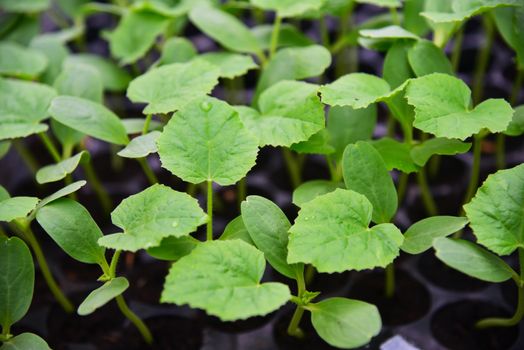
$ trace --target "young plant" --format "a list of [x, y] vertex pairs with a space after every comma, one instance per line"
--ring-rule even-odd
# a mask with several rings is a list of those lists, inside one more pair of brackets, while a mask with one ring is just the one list
[[[511, 318], [488, 318], [480, 320], [476, 323], [477, 328], [500, 327], [510, 327], [518, 324], [524, 315], [524, 253], [523, 219], [521, 214], [524, 197], [523, 181], [524, 177], [524, 164], [507, 170], [501, 170], [494, 174], [490, 175], [477, 192], [474, 198], [463, 207], [477, 241], [476, 243], [461, 239], [437, 238], [433, 243], [436, 252], [436, 256], [446, 264], [472, 277], [485, 281], [499, 283], [511, 279], [515, 281], [518, 292], [518, 302], [516, 311]], [[513, 270], [501, 257], [514, 253], [516, 250], [519, 256], [520, 274]]]
[[3, 276], [0, 280], [0, 324], [2, 331], [0, 334], [0, 350], [19, 349], [44, 350], [50, 350], [48, 344], [40, 337], [32, 333], [24, 333], [17, 335], [11, 334], [11, 326], [24, 317], [28, 310], [32, 300], [34, 287], [35, 272], [31, 253], [25, 243], [20, 239], [16, 237], [9, 238], [0, 236], [0, 266]]

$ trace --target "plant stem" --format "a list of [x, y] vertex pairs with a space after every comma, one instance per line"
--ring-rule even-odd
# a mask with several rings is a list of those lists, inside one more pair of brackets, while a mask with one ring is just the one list
[[452, 52], [451, 59], [452, 70], [456, 73], [458, 69], [460, 61], [461, 55], [461, 49], [463, 41], [464, 34], [463, 31], [463, 27], [460, 27], [455, 36]]
[[157, 177], [156, 175], [147, 161], [146, 157], [142, 158], [137, 158], [137, 160], [140, 165], [150, 184], [153, 185], [159, 182]]
[[[502, 169], [506, 167], [505, 150], [505, 135], [502, 133], [498, 133], [496, 141], [496, 159], [497, 169]], [[509, 102], [513, 107], [518, 103], [518, 98], [524, 75], [524, 70], [518, 70], [517, 75], [514, 82]]]
[[208, 179], [207, 184], [207, 208], [208, 220], [206, 230], [206, 239], [210, 242], [213, 238], [213, 192], [212, 181]]
[[438, 211], [436, 204], [433, 198], [427, 182], [426, 173], [424, 167], [417, 172], [417, 180], [421, 194], [424, 206], [427, 212], [431, 217], [437, 215]]
[[[95, 172], [90, 160], [82, 165], [87, 180], [97, 196], [101, 204], [103, 210], [105, 214], [109, 214], [111, 210], [112, 206], [112, 201], [108, 194], [103, 187], [98, 177]], [[81, 149], [87, 150], [84, 145], [80, 145]]]
[[399, 207], [402, 202], [404, 198], [406, 193], [409, 176], [409, 174], [402, 172], [399, 177], [397, 189], [397, 192]]
[[245, 200], [247, 193], [247, 178], [245, 177], [238, 182], [237, 187], [237, 199], [239, 207], [240, 209], [241, 202]]
[[52, 157], [55, 162], [59, 162], [62, 160], [60, 156], [60, 154], [52, 141], [48, 136], [46, 132], [42, 132], [38, 134], [38, 135], [44, 144], [49, 153]]
[[29, 222], [22, 224], [16, 221], [15, 226], [22, 239], [24, 239], [31, 248], [34, 254], [40, 268], [40, 270], [51, 292], [57, 301], [67, 313], [72, 313], [74, 310], [74, 306], [63, 293], [53, 276], [50, 270], [45, 257], [42, 251], [41, 247], [36, 238], [29, 225]]
[[320, 32], [321, 42], [324, 47], [328, 47], [330, 46], [329, 33], [327, 26], [327, 24], [324, 16], [322, 16], [318, 21]]
[[520, 281], [517, 285], [518, 291], [518, 302], [516, 311], [511, 318], [487, 318], [480, 321], [476, 323], [475, 327], [481, 329], [492, 327], [510, 327], [518, 324], [524, 316], [524, 287], [522, 282], [524, 278], [524, 248], [518, 248], [519, 259], [520, 265]]
[[385, 297], [389, 299], [393, 297], [395, 292], [395, 268], [393, 263], [390, 264], [385, 267]]
[[14, 140], [13, 140], [12, 144], [17, 152], [20, 156], [23, 161], [34, 177], [40, 166], [36, 160], [33, 156], [28, 150], [25, 146], [22, 141], [16, 139]]
[[148, 133], [149, 132], [149, 128], [152, 118], [152, 114], [148, 114], [145, 119], [145, 120], [142, 131], [142, 135], [144, 135]]
[[269, 59], [271, 59], [274, 55], [276, 51], [278, 44], [279, 37], [281, 24], [282, 22], [282, 18], [277, 14], [274, 21], [273, 26], [273, 30], [271, 36], [269, 54]]
[[392, 23], [395, 25], [400, 26], [400, 22], [397, 10], [395, 7], [390, 7], [390, 14], [392, 19]]
[[482, 98], [483, 93], [484, 81], [485, 73], [487, 66], [494, 37], [494, 32], [493, 23], [490, 17], [486, 15], [482, 16], [482, 17], [486, 40], [484, 45], [479, 53], [475, 68], [473, 80], [473, 87], [472, 91], [473, 101], [475, 105], [479, 103]]
[[[293, 315], [287, 330], [287, 333], [291, 336], [299, 338], [303, 338], [303, 332], [300, 328], [300, 322], [304, 312], [304, 309], [302, 305], [298, 305]], [[303, 294], [306, 290], [303, 271], [302, 270], [299, 272], [297, 272], [297, 283], [298, 297], [301, 298]]]
[[290, 150], [287, 148], [282, 148], [282, 152], [290, 178], [294, 189], [295, 188], [296, 188], [300, 185], [301, 181], [301, 176], [300, 167], [297, 162]]
[[109, 268], [109, 277], [112, 279], [116, 277], [116, 270], [120, 256], [122, 251], [120, 250], [116, 250], [111, 260]]
[[471, 172], [470, 181], [467, 188], [466, 194], [463, 201], [463, 204], [467, 204], [471, 199], [476, 191], [479, 179], [480, 167], [481, 155], [482, 137], [477, 134], [474, 138], [473, 153], [473, 162]]
[[123, 315], [133, 323], [139, 331], [142, 336], [144, 340], [147, 344], [152, 344], [153, 340], [152, 334], [146, 324], [129, 308], [122, 295], [118, 295], [115, 299], [119, 308]]

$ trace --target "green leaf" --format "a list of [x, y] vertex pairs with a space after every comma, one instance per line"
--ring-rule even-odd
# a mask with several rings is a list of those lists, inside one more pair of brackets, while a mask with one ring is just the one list
[[506, 43], [516, 52], [518, 69], [520, 70], [524, 70], [524, 20], [523, 22], [524, 14], [524, 7], [520, 6], [521, 7], [503, 7], [497, 8], [493, 11], [496, 27]]
[[[123, 123], [126, 130], [127, 134], [141, 134], [143, 130], [145, 122], [145, 118], [124, 118], [126, 119], [122, 119], [122, 124]], [[160, 129], [164, 126], [161, 122], [155, 120], [151, 120], [149, 124], [149, 131], [152, 131]]]
[[63, 42], [56, 38], [48, 35], [39, 35], [31, 40], [30, 47], [37, 50], [47, 57], [48, 64], [45, 70], [41, 75], [41, 81], [51, 86], [62, 70], [64, 60], [65, 60], [69, 53], [68, 49]]
[[308, 140], [299, 142], [291, 145], [290, 149], [298, 153], [305, 154], [318, 154], [329, 155], [335, 152], [335, 148], [330, 145], [330, 136], [327, 130], [324, 128], [319, 131], [311, 136]]
[[50, 123], [52, 132], [53, 134], [59, 141], [64, 147], [73, 147], [81, 142], [86, 136], [86, 135], [80, 132], [68, 127], [54, 119], [51, 119]]
[[280, 81], [287, 80], [298, 80], [315, 77], [320, 75], [331, 65], [331, 55], [327, 49], [319, 45], [313, 45], [304, 47], [292, 47], [279, 50], [267, 64], [262, 73], [257, 85], [253, 102], [255, 106], [261, 93], [269, 87]]
[[159, 246], [153, 247], [147, 249], [147, 253], [156, 259], [163, 260], [172, 261], [176, 261], [185, 256], [189, 254], [200, 242], [196, 239], [191, 236], [174, 237], [172, 236], [163, 239]]
[[304, 0], [300, 1], [292, 0], [249, 0], [255, 7], [265, 10], [271, 10], [277, 12], [277, 15], [283, 18], [290, 17], [296, 17], [305, 13], [309, 11], [314, 11], [319, 10], [325, 1], [326, 0]]
[[238, 239], [242, 240], [248, 244], [255, 245], [242, 219], [242, 215], [240, 215], [234, 219], [227, 224], [222, 234], [219, 239], [222, 240], [229, 240]]
[[0, 350], [51, 350], [46, 341], [41, 338], [37, 335], [30, 333], [23, 333], [16, 336], [3, 343], [1, 347], [0, 345]]
[[168, 18], [151, 11], [143, 11], [136, 9], [130, 9], [122, 18], [115, 30], [105, 35], [108, 40], [112, 56], [120, 60], [121, 64], [129, 64], [136, 61], [146, 54], [148, 50], [152, 47], [155, 42], [157, 36], [164, 32], [168, 24]]
[[74, 192], [75, 192], [86, 184], [86, 181], [82, 180], [80, 180], [66, 186], [52, 194], [46, 197], [39, 202], [35, 211], [37, 212], [39, 209], [54, 201], [58, 199], [66, 196]]
[[8, 12], [26, 13], [27, 12], [31, 13], [38, 12], [45, 10], [50, 6], [51, 2], [50, 0], [0, 0], [0, 8]]
[[28, 214], [36, 208], [39, 199], [35, 197], [26, 197], [23, 196], [19, 197], [14, 197], [5, 199], [0, 202], [0, 222], [9, 222], [13, 220], [21, 218], [25, 218]]
[[407, 80], [414, 76], [412, 69], [408, 60], [408, 52], [414, 44], [408, 41], [400, 40], [393, 43], [393, 44], [388, 50], [383, 63], [383, 77], [390, 86], [396, 88], [402, 85]]
[[318, 271], [330, 273], [351, 270], [360, 270], [386, 266], [392, 262], [399, 253], [399, 249], [403, 240], [403, 235], [394, 225], [387, 223], [369, 227], [373, 208], [370, 202], [365, 196], [351, 190], [337, 189], [335, 191], [319, 196], [303, 205], [294, 224], [290, 230], [287, 263], [309, 263], [316, 267]]
[[433, 242], [436, 252], [436, 256], [447, 265], [470, 276], [484, 281], [497, 283], [505, 281], [512, 277], [512, 270], [501, 258], [471, 242], [460, 239], [438, 238]]
[[185, 38], [181, 37], [171, 37], [165, 41], [162, 50], [161, 56], [158, 62], [159, 65], [163, 65], [175, 63], [184, 63], [189, 61], [196, 57], [198, 53], [191, 41]]
[[63, 179], [69, 174], [73, 173], [80, 163], [89, 161], [90, 157], [88, 152], [82, 151], [74, 156], [66, 159], [58, 163], [46, 166], [38, 170], [36, 174], [36, 178], [37, 182], [41, 184], [58, 181]]
[[466, 153], [471, 148], [471, 143], [466, 143], [455, 139], [439, 138], [432, 138], [418, 145], [414, 146], [411, 150], [411, 157], [415, 163], [422, 168], [433, 155], [452, 155]]
[[421, 14], [424, 10], [426, 0], [405, 0], [403, 8], [403, 27], [409, 31], [416, 34], [421, 37], [425, 36], [429, 30], [428, 24], [425, 18]]
[[48, 114], [47, 110], [51, 101], [56, 94], [55, 90], [43, 84], [9, 79], [4, 79], [0, 78], [0, 139], [10, 139], [24, 137], [47, 130], [47, 125], [39, 123], [43, 120], [47, 118]]
[[361, 3], [370, 4], [383, 7], [388, 7], [392, 8], [401, 7], [401, 3], [400, 0], [356, 0], [357, 3]]
[[70, 96], [58, 96], [52, 100], [49, 112], [54, 119], [71, 128], [101, 140], [119, 145], [126, 145], [129, 141], [124, 127], [118, 116], [101, 104], [96, 103], [82, 98]]
[[64, 63], [64, 67], [73, 66], [80, 64], [88, 65], [97, 70], [102, 79], [103, 85], [106, 90], [117, 92], [125, 90], [131, 80], [131, 76], [128, 72], [111, 61], [103, 57], [91, 54], [83, 53], [68, 56]]
[[259, 146], [290, 146], [295, 143], [308, 140], [314, 134], [324, 128], [325, 122], [324, 109], [317, 94], [317, 86], [309, 83], [294, 81], [281, 81], [263, 92], [259, 99], [260, 113], [247, 107], [237, 108], [242, 122], [251, 133], [259, 138]]
[[253, 60], [251, 56], [236, 54], [225, 52], [213, 52], [199, 55], [197, 59], [205, 61], [219, 68], [220, 72], [220, 77], [231, 79], [246, 74], [249, 70], [258, 68], [258, 65]]
[[[314, 44], [313, 40], [299, 31], [296, 27], [286, 23], [281, 23], [280, 31], [278, 43], [277, 47], [288, 47], [309, 46]], [[254, 34], [258, 41], [261, 49], [266, 50], [270, 48], [271, 37], [273, 29], [273, 26], [270, 24], [263, 24], [251, 28], [251, 32]]]
[[305, 182], [296, 188], [293, 192], [292, 201], [296, 206], [301, 207], [306, 203], [316, 198], [317, 196], [326, 194], [331, 192], [339, 188], [344, 188], [342, 183], [325, 180], [313, 180]]
[[12, 42], [2, 41], [0, 44], [0, 75], [5, 75], [28, 78], [33, 78], [44, 72], [48, 63], [47, 57], [36, 49], [24, 47], [18, 44]]
[[207, 313], [218, 317], [223, 321], [229, 321], [267, 314], [277, 309], [288, 301], [291, 297], [289, 289], [285, 284], [271, 282], [267, 283], [260, 283], [265, 267], [264, 254], [254, 247], [240, 240], [228, 240], [226, 241], [210, 241], [200, 244], [188, 255], [182, 258], [172, 266], [168, 275], [161, 298], [161, 302], [167, 302], [179, 305], [187, 304], [191, 307], [204, 309]]
[[53, 85], [59, 95], [74, 96], [83, 98], [101, 104], [103, 103], [103, 84], [102, 79], [98, 71], [90, 66], [80, 63], [73, 65], [66, 65], [56, 79]]
[[126, 147], [117, 153], [119, 156], [129, 158], [140, 158], [145, 157], [152, 153], [157, 153], [157, 147], [156, 142], [161, 133], [162, 132], [156, 131], [152, 131], [152, 132], [142, 135], [136, 137], [132, 139]]
[[370, 340], [380, 332], [382, 324], [380, 315], [376, 306], [362, 301], [338, 297], [333, 297], [314, 304], [308, 307], [311, 312], [311, 319], [313, 326], [321, 338], [331, 345], [340, 348], [348, 349], [363, 346], [370, 342]]
[[514, 113], [512, 119], [504, 133], [509, 136], [519, 136], [523, 134], [524, 132], [524, 105], [520, 106], [519, 106], [514, 109]]
[[505, 131], [512, 118], [513, 110], [509, 104], [502, 99], [491, 99], [484, 101], [470, 111], [469, 107], [471, 100], [471, 93], [467, 85], [461, 80], [449, 75], [440, 73], [435, 73], [410, 81], [407, 87], [406, 94], [409, 104], [415, 106], [415, 117], [414, 126], [424, 131], [440, 137], [455, 138], [462, 140], [477, 133], [484, 128], [494, 132]]
[[347, 145], [358, 141], [371, 139], [376, 125], [377, 117], [377, 109], [376, 105], [371, 105], [366, 108], [358, 109], [354, 109], [350, 107], [343, 107], [335, 106], [330, 108], [328, 116], [327, 127], [330, 137], [330, 143], [335, 149], [335, 158], [338, 162], [342, 157], [344, 151]]
[[122, 294], [129, 286], [128, 280], [124, 277], [117, 277], [105, 283], [100, 287], [91, 292], [86, 298], [79, 306], [77, 311], [79, 315], [84, 316], [88, 315], [94, 312], [99, 308], [103, 306], [116, 297]]
[[204, 6], [197, 6], [190, 11], [189, 16], [192, 23], [208, 36], [216, 41], [229, 50], [237, 52], [246, 53], [260, 54], [262, 50], [260, 47], [256, 38], [242, 22], [234, 16], [211, 6], [206, 5]]
[[414, 44], [408, 52], [408, 57], [410, 65], [417, 77], [419, 77], [433, 73], [443, 73], [453, 75], [453, 69], [451, 63], [446, 56], [442, 49], [441, 49], [431, 42], [426, 40], [421, 40]]
[[387, 170], [391, 170], [396, 169], [405, 173], [417, 172], [419, 168], [412, 158], [410, 154], [412, 147], [410, 144], [400, 142], [388, 137], [384, 137], [371, 143], [373, 146], [379, 153], [386, 165]]
[[89, 213], [86, 208], [77, 202], [68, 198], [61, 198], [60, 200], [56, 200], [39, 209], [36, 214], [36, 219], [40, 225], [62, 250], [74, 259], [87, 264], [97, 264], [102, 265], [106, 262], [105, 255], [105, 249], [97, 244], [98, 240], [102, 236], [102, 232]]
[[342, 166], [344, 181], [348, 189], [358, 192], [366, 196], [373, 206], [373, 221], [376, 223], [385, 223], [390, 221], [394, 216], [396, 212], [398, 204], [398, 199], [394, 183], [380, 154], [370, 143], [360, 141], [355, 144], [348, 145], [343, 156]]
[[10, 198], [10, 194], [8, 192], [4, 187], [0, 185], [0, 202], [6, 199]]
[[9, 152], [11, 144], [9, 141], [1, 141], [0, 144], [0, 159], [1, 159]]
[[208, 97], [194, 101], [176, 113], [167, 124], [157, 142], [162, 166], [185, 181], [193, 183], [200, 183], [206, 181], [213, 181], [221, 185], [228, 185], [233, 184], [245, 176], [255, 163], [258, 150], [258, 143], [256, 139], [242, 124], [238, 115], [233, 108], [226, 103], [215, 98]]
[[387, 51], [396, 41], [414, 41], [419, 40], [418, 36], [397, 25], [390, 25], [388, 26], [376, 29], [363, 29], [358, 32], [360, 36], [358, 39], [358, 43], [367, 49], [381, 51]]
[[521, 214], [524, 203], [524, 163], [511, 169], [501, 170], [489, 176], [478, 190], [474, 198], [464, 208], [472, 229], [480, 244], [499, 255], [509, 255], [519, 247], [524, 248], [524, 218]]
[[9, 238], [0, 237], [0, 271], [2, 271], [2, 277], [0, 280], [0, 324], [4, 330], [8, 330], [10, 326], [20, 320], [27, 312], [32, 300], [34, 284], [34, 266], [31, 253], [25, 243], [20, 239], [16, 237]]
[[510, 6], [518, 4], [518, 0], [461, 0], [461, 1], [452, 1], [452, 12], [425, 12], [421, 14], [435, 23], [461, 22], [471, 17], [501, 6]]
[[248, 196], [241, 206], [242, 219], [248, 231], [250, 236], [257, 248], [263, 252], [268, 262], [280, 273], [292, 279], [297, 279], [298, 274], [303, 273], [303, 264], [291, 265], [286, 262], [287, 254], [288, 232], [291, 225], [286, 216], [279, 207], [269, 200], [259, 196]]
[[139, 193], [124, 199], [111, 215], [113, 223], [125, 232], [103, 236], [97, 241], [102, 246], [119, 250], [135, 251], [160, 245], [162, 239], [170, 236], [179, 237], [185, 236], [195, 231], [197, 227], [207, 222], [207, 216], [202, 210], [196, 200], [185, 193], [173, 190], [167, 186], [156, 184]]
[[199, 60], [195, 60], [187, 63], [176, 63], [163, 66], [153, 69], [146, 73], [134, 79], [130, 84], [127, 91], [127, 95], [130, 100], [136, 103], [148, 103], [143, 112], [145, 114], [173, 112], [182, 108], [193, 100], [198, 99], [211, 92], [214, 86], [218, 84], [218, 78], [220, 74], [220, 69], [209, 63]]
[[401, 247], [402, 250], [410, 254], [419, 254], [427, 250], [432, 247], [435, 238], [444, 237], [461, 230], [468, 223], [468, 219], [464, 217], [442, 216], [436, 216], [432, 217], [426, 218], [412, 224], [404, 234], [404, 241]]
[[319, 90], [322, 98], [322, 102], [331, 106], [349, 106], [355, 109], [364, 108], [377, 101], [382, 97], [390, 92], [390, 88], [387, 82], [380, 78], [366, 73], [352, 73], [344, 76], [329, 84], [321, 86]]

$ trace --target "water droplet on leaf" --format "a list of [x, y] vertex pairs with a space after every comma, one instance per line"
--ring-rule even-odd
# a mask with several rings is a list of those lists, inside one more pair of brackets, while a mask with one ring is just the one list
[[202, 103], [201, 101], [200, 107], [203, 111], [207, 112], [211, 110], [212, 106], [208, 101], [203, 101]]

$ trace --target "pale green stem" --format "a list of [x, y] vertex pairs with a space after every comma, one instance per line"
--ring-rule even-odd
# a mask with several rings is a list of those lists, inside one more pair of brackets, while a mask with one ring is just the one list
[[290, 150], [286, 148], [282, 148], [282, 152], [291, 180], [293, 187], [293, 188], [297, 188], [300, 184], [302, 180], [301, 179], [301, 174], [300, 167], [297, 161]]
[[426, 174], [424, 168], [421, 168], [417, 173], [417, 180], [419, 187], [424, 206], [427, 212], [431, 217], [437, 215], [438, 211], [436, 204], [433, 198], [427, 182]]
[[463, 204], [467, 204], [471, 199], [476, 191], [479, 179], [480, 171], [481, 154], [482, 142], [482, 137], [479, 135], [475, 135], [474, 139], [473, 150], [473, 161], [470, 178], [470, 181], [467, 188], [466, 194], [463, 201]]
[[385, 295], [387, 299], [392, 298], [395, 292], [395, 271], [394, 264], [392, 263], [388, 265], [387, 265], [385, 269]]
[[38, 163], [32, 154], [28, 150], [25, 146], [21, 140], [15, 139], [12, 143], [15, 149], [20, 156], [23, 161], [32, 174], [35, 175], [39, 168], [40, 167]]
[[[98, 177], [95, 172], [91, 162], [90, 160], [82, 164], [85, 174], [87, 180], [97, 196], [101, 204], [104, 213], [109, 214], [112, 208], [112, 201], [108, 194], [103, 187]], [[81, 145], [81, 149], [86, 150], [85, 146]]]
[[42, 132], [38, 134], [38, 135], [44, 144], [49, 153], [52, 157], [55, 162], [60, 162], [61, 158], [60, 154], [52, 141], [48, 136], [46, 132]]
[[122, 295], [118, 295], [115, 299], [119, 308], [123, 315], [133, 323], [139, 331], [142, 336], [144, 340], [147, 344], [152, 344], [153, 340], [152, 334], [146, 324], [129, 308]]
[[494, 38], [494, 28], [492, 20], [490, 16], [484, 15], [482, 18], [486, 41], [484, 45], [478, 55], [474, 73], [472, 95], [474, 104], [477, 105], [481, 101], [483, 93], [484, 82], [485, 74], [489, 59], [490, 53], [492, 46]]
[[271, 59], [274, 55], [278, 46], [278, 42], [280, 33], [280, 29], [282, 21], [282, 18], [277, 14], [276, 14], [273, 26], [273, 30], [271, 36], [269, 52], [269, 59]]
[[207, 184], [207, 208], [208, 220], [206, 230], [206, 239], [209, 241], [213, 240], [213, 192], [212, 181], [208, 179]]
[[[287, 330], [288, 334], [293, 337], [302, 338], [304, 335], [303, 331], [300, 328], [300, 322], [304, 312], [302, 305], [298, 305], [293, 315]], [[303, 294], [306, 290], [303, 272], [301, 269], [297, 274], [297, 281], [298, 297], [301, 298]]]
[[453, 72], [457, 72], [459, 65], [461, 56], [461, 52], [464, 34], [463, 32], [464, 30], [462, 26], [458, 31], [455, 36], [455, 40], [454, 40], [451, 58], [451, 63]]

